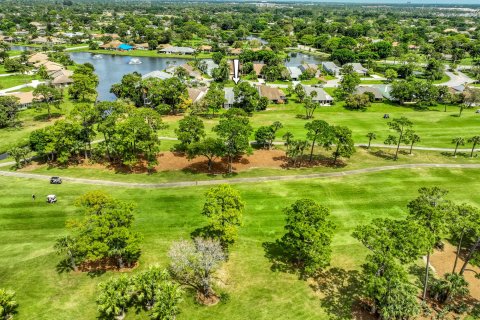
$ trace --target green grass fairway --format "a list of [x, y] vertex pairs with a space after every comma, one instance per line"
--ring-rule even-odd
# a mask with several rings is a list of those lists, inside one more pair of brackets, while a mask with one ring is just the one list
[[[353, 131], [354, 142], [359, 143], [369, 142], [365, 136], [369, 132], [374, 132], [377, 136], [376, 143], [383, 143], [389, 134], [394, 134], [388, 128], [387, 124], [388, 120], [382, 118], [385, 113], [389, 114], [391, 119], [404, 116], [410, 119], [414, 124], [413, 128], [422, 139], [417, 145], [421, 146], [451, 148], [451, 140], [458, 136], [469, 138], [480, 133], [479, 127], [480, 123], [480, 115], [475, 113], [475, 109], [465, 110], [460, 118], [458, 116], [459, 108], [455, 106], [447, 107], [447, 112], [444, 112], [444, 106], [432, 107], [428, 110], [420, 111], [410, 107], [400, 106], [389, 103], [374, 103], [366, 112], [345, 110], [343, 102], [332, 106], [319, 107], [315, 112], [314, 119], [322, 119], [333, 125], [340, 125], [349, 127]], [[288, 104], [270, 105], [266, 111], [257, 112], [249, 119], [255, 129], [261, 126], [270, 125], [275, 121], [280, 121], [285, 126], [277, 133], [277, 139], [281, 140], [282, 135], [288, 131], [294, 132], [295, 138], [304, 138], [306, 133], [304, 127], [308, 121], [297, 117], [297, 115], [303, 116], [305, 112], [302, 104], [297, 103], [291, 98]], [[170, 125], [168, 129], [161, 132], [163, 136], [175, 137], [174, 130], [177, 126], [179, 117], [168, 117], [165, 121]], [[214, 119], [203, 119], [208, 132], [218, 122], [218, 118]], [[253, 133], [251, 139], [255, 139]]]
[[[354, 227], [380, 217], [400, 218], [405, 215], [407, 202], [414, 197], [419, 187], [436, 185], [450, 190], [449, 199], [479, 204], [480, 194], [472, 191], [480, 189], [480, 170], [417, 169], [386, 172], [348, 177], [290, 182], [277, 182], [236, 185], [246, 202], [244, 221], [237, 244], [233, 248], [230, 260], [222, 274], [223, 285], [216, 291], [229, 294], [229, 300], [212, 307], [205, 307], [195, 304], [191, 294], [186, 295], [181, 307], [182, 312], [178, 319], [332, 319], [349, 307], [347, 302], [332, 304], [312, 289], [313, 283], [298, 280], [294, 275], [270, 271], [271, 263], [266, 259], [262, 243], [276, 240], [282, 233], [284, 218], [281, 209], [302, 197], [311, 198], [330, 208], [337, 228], [334, 240], [333, 265], [349, 270], [358, 269], [365, 255], [365, 249], [350, 236]], [[139, 271], [153, 264], [167, 265], [166, 253], [172, 241], [189, 237], [190, 232], [206, 223], [200, 213], [206, 187], [170, 189], [129, 189], [75, 184], [51, 185], [41, 181], [0, 177], [0, 239], [0, 286], [16, 290], [20, 307], [17, 319], [96, 319], [95, 291], [97, 283], [111, 277], [111, 273], [92, 278], [85, 274], [58, 274], [54, 269], [59, 259], [52, 250], [54, 239], [65, 233], [65, 220], [79, 216], [72, 204], [75, 199], [86, 191], [102, 189], [121, 199], [134, 201], [139, 205], [134, 228], [144, 234]], [[55, 193], [60, 201], [55, 205], [48, 205], [43, 201], [46, 194]], [[127, 319], [146, 319], [145, 315], [129, 312]], [[31, 200], [32, 192], [37, 195], [36, 203]], [[466, 187], [473, 192], [465, 192]]]

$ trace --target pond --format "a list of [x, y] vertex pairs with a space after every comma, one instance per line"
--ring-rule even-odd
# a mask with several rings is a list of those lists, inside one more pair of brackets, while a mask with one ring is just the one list
[[145, 57], [135, 57], [141, 61], [141, 64], [128, 64], [132, 57], [128, 56], [118, 56], [105, 54], [95, 56], [100, 58], [96, 59], [93, 54], [85, 52], [74, 52], [70, 54], [72, 60], [76, 63], [82, 64], [88, 62], [92, 64], [95, 68], [95, 73], [99, 76], [98, 95], [98, 99], [111, 101], [115, 100], [115, 96], [109, 91], [112, 85], [120, 82], [123, 75], [134, 72], [138, 72], [143, 75], [156, 70], [163, 70], [169, 67], [182, 65], [190, 60], [185, 59], [175, 58]]
[[288, 58], [285, 64], [287, 67], [291, 67], [298, 66], [305, 63], [312, 64], [321, 64], [324, 60], [319, 57], [302, 53], [290, 52], [288, 56]]

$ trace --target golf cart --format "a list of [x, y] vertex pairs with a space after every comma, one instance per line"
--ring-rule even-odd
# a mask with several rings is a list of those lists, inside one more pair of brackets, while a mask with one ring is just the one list
[[47, 195], [47, 203], [56, 203], [57, 201], [56, 195]]
[[50, 184], [60, 184], [62, 183], [62, 179], [59, 177], [51, 177], [50, 180]]

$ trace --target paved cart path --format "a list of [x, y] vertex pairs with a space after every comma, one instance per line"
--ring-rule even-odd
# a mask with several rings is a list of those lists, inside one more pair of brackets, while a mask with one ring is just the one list
[[[290, 181], [312, 179], [317, 179], [335, 177], [339, 177], [362, 174], [403, 169], [432, 168], [469, 169], [480, 169], [480, 164], [436, 164], [420, 163], [418, 164], [407, 164], [384, 166], [342, 171], [297, 175], [289, 175], [239, 178], [212, 180], [188, 181], [156, 183], [145, 183], [123, 182], [78, 178], [62, 177], [62, 180], [67, 183], [69, 182], [85, 184], [134, 188], [170, 188], [213, 185], [224, 184], [249, 183], [253, 183], [275, 181]], [[49, 181], [50, 176], [29, 173], [5, 171], [0, 171], [0, 176], [23, 178]]]

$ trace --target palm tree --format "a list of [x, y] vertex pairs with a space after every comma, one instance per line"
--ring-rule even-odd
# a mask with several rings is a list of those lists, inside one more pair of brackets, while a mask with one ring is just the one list
[[461, 146], [465, 145], [465, 139], [461, 137], [457, 137], [453, 139], [451, 143], [456, 145], [455, 146], [454, 155], [452, 156], [456, 157], [456, 154], [459, 146], [461, 145]]
[[158, 300], [153, 307], [152, 312], [150, 318], [154, 320], [169, 319], [173, 320], [176, 319], [176, 315], [180, 313], [178, 305], [182, 300], [182, 291], [178, 285], [168, 281], [163, 283], [160, 288], [157, 292]]
[[18, 304], [15, 300], [15, 294], [13, 291], [9, 291], [5, 289], [0, 289], [0, 319], [12, 319], [13, 315], [17, 313]]
[[480, 143], [480, 136], [475, 136], [471, 138], [468, 141], [469, 143], [473, 143], [471, 151], [471, 154], [470, 156], [472, 159], [473, 155], [473, 154], [475, 150], [476, 145], [479, 143]]
[[376, 139], [376, 134], [372, 132], [369, 132], [366, 136], [369, 140], [368, 144], [367, 149], [370, 149], [371, 143], [371, 141]]
[[76, 243], [74, 239], [69, 236], [64, 236], [57, 239], [54, 248], [57, 252], [59, 254], [66, 254], [71, 268], [75, 271], [79, 270], [76, 264]]
[[125, 316], [131, 299], [130, 290], [130, 282], [126, 275], [118, 278], [112, 278], [106, 282], [99, 285], [101, 291], [97, 298], [98, 309], [104, 318], [122, 320]]
[[412, 133], [409, 138], [411, 144], [410, 146], [410, 150], [409, 154], [412, 154], [413, 146], [415, 143], [420, 142], [420, 136], [416, 135], [418, 134]]

